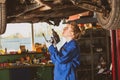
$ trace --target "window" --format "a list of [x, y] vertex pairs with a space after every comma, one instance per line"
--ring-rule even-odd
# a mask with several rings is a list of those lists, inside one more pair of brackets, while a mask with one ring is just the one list
[[[45, 40], [43, 36], [42, 35], [43, 32], [48, 40], [49, 40], [52, 34], [51, 33], [51, 29], [53, 29], [53, 28], [57, 31], [60, 36], [61, 36], [60, 31], [61, 33], [62, 26], [65, 26], [62, 24], [58, 27], [53, 26], [46, 23], [34, 23], [32, 28], [32, 24], [28, 23], [16, 23], [14, 24], [7, 24], [7, 28], [5, 33], [2, 35], [0, 35], [0, 49], [5, 49], [6, 47], [8, 51], [15, 51], [19, 50], [20, 45], [25, 45], [26, 49], [28, 49], [30, 52], [32, 49], [32, 42], [34, 39], [34, 43], [38, 42], [42, 44], [46, 43], [45, 42]], [[32, 30], [33, 28], [33, 32], [32, 34]], [[33, 34], [34, 36], [31, 35]]]

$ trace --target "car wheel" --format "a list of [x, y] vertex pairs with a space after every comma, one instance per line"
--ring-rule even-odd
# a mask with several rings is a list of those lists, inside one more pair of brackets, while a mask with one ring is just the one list
[[114, 30], [115, 29], [120, 28], [120, 0], [111, 0], [107, 1], [109, 2], [110, 9], [111, 8], [109, 13], [106, 14], [106, 12], [104, 13], [96, 13], [96, 14], [98, 21], [98, 22], [103, 28], [108, 29]]
[[3, 34], [5, 32], [6, 28], [6, 7], [4, 3], [1, 3], [0, 6], [0, 34]]

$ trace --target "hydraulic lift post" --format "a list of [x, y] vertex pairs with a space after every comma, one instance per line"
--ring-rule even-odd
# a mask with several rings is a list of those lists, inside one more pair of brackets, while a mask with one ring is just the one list
[[112, 30], [110, 31], [111, 35], [111, 45], [112, 59], [112, 74], [113, 80], [120, 80], [120, 29], [116, 29], [118, 30]]

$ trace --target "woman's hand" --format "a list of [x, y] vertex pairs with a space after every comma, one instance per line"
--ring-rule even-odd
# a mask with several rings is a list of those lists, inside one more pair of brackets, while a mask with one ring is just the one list
[[46, 42], [47, 49], [48, 48], [53, 44], [50, 42]]

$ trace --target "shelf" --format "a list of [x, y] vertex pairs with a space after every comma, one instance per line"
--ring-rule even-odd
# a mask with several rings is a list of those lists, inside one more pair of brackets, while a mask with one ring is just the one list
[[79, 71], [91, 71], [91, 69], [77, 69], [77, 73]]
[[[77, 69], [77, 71], [91, 71], [91, 69], [86, 69], [88, 68], [84, 69], [83, 68], [81, 69]], [[96, 71], [98, 69], [93, 69]]]
[[28, 53], [24, 53], [18, 54], [19, 53], [13, 54], [8, 54], [0, 55], [1, 56], [9, 56], [22, 55], [39, 55], [37, 54], [42, 55], [46, 53], [42, 52], [41, 53], [35, 52], [26, 52]]
[[91, 56], [91, 52], [87, 53], [89, 52], [80, 52], [80, 55], [83, 56]]
[[94, 37], [91, 39], [106, 39], [106, 37]]
[[[91, 38], [92, 37], [90, 37], [81, 37], [80, 40], [90, 40]], [[93, 39], [105, 39], [107, 37], [93, 37], [92, 38]]]
[[55, 65], [51, 64], [33, 64], [31, 65], [18, 65], [5, 67], [0, 67], [0, 70], [5, 69], [17, 69], [24, 68], [28, 68], [41, 67], [53, 67]]
[[[78, 40], [79, 42], [80, 52], [81, 50], [80, 55], [80, 60], [81, 62], [80, 69], [77, 70], [78, 74], [77, 77], [78, 75], [78, 80], [96, 80], [95, 77], [96, 75], [94, 74], [97, 74], [96, 71], [98, 64], [102, 64], [100, 62], [100, 58], [103, 57], [104, 57], [104, 59], [108, 64], [110, 60], [109, 61], [109, 57], [110, 51], [109, 53], [110, 48], [109, 43], [110, 45], [109, 37], [108, 39], [109, 36], [107, 32], [108, 32], [108, 31], [101, 28], [99, 29], [95, 29], [89, 28], [91, 29], [86, 29], [84, 35], [83, 34], [79, 40]], [[106, 68], [108, 67], [106, 63]]]
[[[40, 80], [38, 79], [42, 80], [40, 79], [47, 80], [53, 80], [53, 76], [52, 72], [54, 67], [54, 65], [50, 62], [51, 63], [47, 62], [49, 60], [47, 54], [43, 52], [42, 53], [32, 52], [25, 52], [27, 53], [15, 54], [10, 54], [0, 55], [0, 80], [2, 79], [7, 80], [18, 80], [16, 79], [21, 80], [37, 80], [35, 79]], [[41, 61], [37, 62], [34, 62], [35, 57], [38, 61], [38, 59]], [[39, 76], [40, 73], [43, 76]], [[28, 61], [29, 59], [30, 57], [30, 61]], [[46, 74], [47, 76], [47, 77], [45, 76]]]

